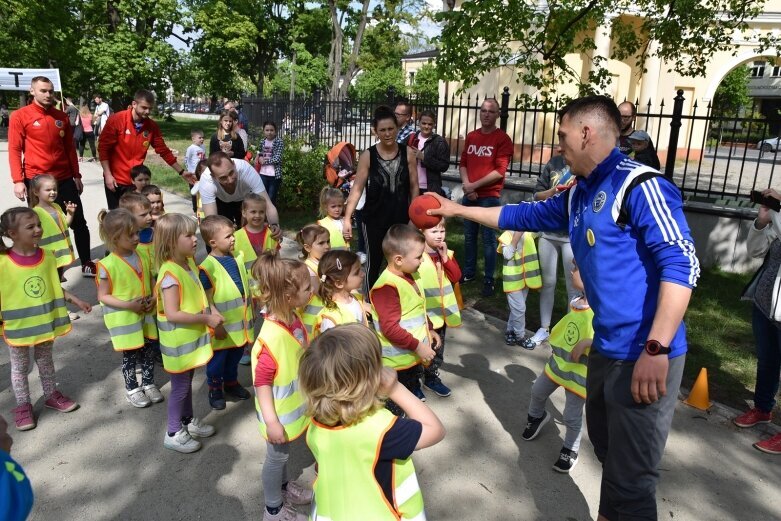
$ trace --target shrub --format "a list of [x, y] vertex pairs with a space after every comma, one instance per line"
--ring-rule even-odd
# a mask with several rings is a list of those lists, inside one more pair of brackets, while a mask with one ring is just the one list
[[326, 183], [323, 174], [323, 166], [326, 155], [329, 149], [324, 145], [310, 147], [306, 140], [284, 137], [285, 146], [283, 154], [283, 180], [278, 196], [277, 205], [280, 209], [291, 210], [312, 210], [317, 208], [319, 204], [318, 200], [319, 192]]

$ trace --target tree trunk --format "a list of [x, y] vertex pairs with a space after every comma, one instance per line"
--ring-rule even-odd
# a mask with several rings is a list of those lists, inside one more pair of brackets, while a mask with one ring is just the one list
[[291, 66], [289, 98], [291, 102], [294, 100], [295, 94], [295, 69], [297, 54], [294, 50], [292, 57]]
[[338, 90], [338, 97], [343, 99], [346, 95], [357, 68], [357, 61], [367, 20], [370, 0], [363, 0], [361, 16], [355, 38], [352, 51], [349, 58], [347, 70], [345, 76], [345, 80]]
[[329, 0], [329, 6], [331, 14], [333, 37], [329, 59], [330, 57], [328, 70], [331, 78], [331, 86], [329, 90], [330, 94], [334, 97], [339, 91], [339, 82], [341, 74], [342, 64], [343, 45], [344, 33], [341, 27], [337, 11], [336, 0]]

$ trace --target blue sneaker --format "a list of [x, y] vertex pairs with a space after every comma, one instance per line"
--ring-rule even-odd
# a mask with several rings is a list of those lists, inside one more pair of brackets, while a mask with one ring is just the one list
[[424, 382], [424, 386], [428, 389], [434, 392], [440, 397], [449, 397], [451, 394], [451, 389], [444, 385], [439, 377], [433, 377], [435, 378], [425, 379]]
[[226, 403], [222, 389], [210, 389], [208, 395], [209, 402], [212, 409], [217, 410], [224, 410], [226, 407]]
[[414, 387], [411, 391], [415, 396], [423, 402], [425, 402], [426, 401], [426, 397], [422, 390], [420, 386]]

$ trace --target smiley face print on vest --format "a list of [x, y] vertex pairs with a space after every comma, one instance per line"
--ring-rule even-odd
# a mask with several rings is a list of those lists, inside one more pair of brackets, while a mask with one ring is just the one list
[[41, 298], [46, 292], [46, 286], [45, 282], [41, 277], [37, 276], [32, 276], [25, 281], [24, 286], [24, 290], [27, 295], [32, 298]]

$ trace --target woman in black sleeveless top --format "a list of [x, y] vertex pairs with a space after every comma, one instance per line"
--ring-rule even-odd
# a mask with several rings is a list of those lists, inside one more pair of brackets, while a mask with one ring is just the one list
[[344, 235], [347, 242], [352, 238], [351, 219], [362, 193], [366, 188], [366, 200], [362, 212], [362, 222], [360, 231], [366, 244], [367, 264], [367, 282], [369, 289], [379, 276], [383, 262], [382, 241], [389, 228], [394, 224], [405, 224], [409, 222], [408, 210], [411, 199], [419, 194], [415, 152], [402, 144], [396, 142], [398, 127], [393, 111], [389, 107], [381, 106], [375, 110], [372, 127], [379, 141], [360, 154], [355, 181], [347, 200], [344, 221]]

